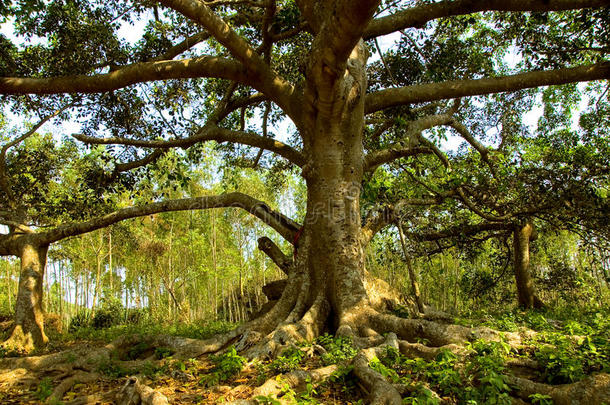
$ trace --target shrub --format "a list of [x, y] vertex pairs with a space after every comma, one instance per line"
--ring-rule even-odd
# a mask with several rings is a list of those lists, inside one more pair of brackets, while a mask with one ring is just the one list
[[76, 332], [78, 329], [90, 327], [91, 323], [91, 320], [89, 315], [89, 311], [85, 310], [80, 310], [76, 315], [71, 318], [68, 329], [69, 332], [72, 333]]

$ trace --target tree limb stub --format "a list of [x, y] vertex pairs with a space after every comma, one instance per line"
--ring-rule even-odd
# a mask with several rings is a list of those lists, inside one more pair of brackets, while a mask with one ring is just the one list
[[289, 270], [293, 263], [293, 261], [291, 257], [284, 254], [281, 250], [272, 240], [267, 237], [262, 237], [258, 239], [258, 249], [265, 253], [285, 274], [288, 274]]

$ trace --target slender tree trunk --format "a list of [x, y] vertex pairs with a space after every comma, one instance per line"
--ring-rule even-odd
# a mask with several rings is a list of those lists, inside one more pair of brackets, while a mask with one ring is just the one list
[[109, 271], [109, 283], [110, 293], [114, 298], [113, 279], [113, 262], [112, 241], [112, 228], [109, 229], [108, 238], [108, 255], [109, 261], [108, 265]]
[[99, 253], [96, 256], [96, 272], [95, 287], [94, 294], [91, 311], [95, 312], [96, 307], [100, 298], [101, 277], [102, 269], [102, 259]]
[[14, 326], [10, 338], [5, 342], [6, 346], [26, 351], [30, 351], [36, 347], [42, 347], [49, 341], [44, 332], [43, 285], [44, 275], [47, 257], [48, 245], [40, 246], [27, 241], [20, 248], [21, 270], [15, 310]]
[[11, 263], [7, 261], [6, 268], [6, 278], [7, 292], [8, 304], [9, 308], [12, 308], [12, 290]]
[[399, 232], [399, 236], [406, 262], [409, 276], [414, 296], [418, 309], [420, 313], [424, 313], [424, 304], [420, 292], [419, 285], [416, 274], [414, 270], [410, 256], [406, 245], [405, 238], [401, 223], [399, 221], [396, 225]]
[[513, 234], [514, 268], [519, 307], [527, 309], [543, 307], [543, 303], [535, 294], [533, 282], [530, 272], [530, 241], [535, 239], [535, 231], [533, 225], [529, 222], [522, 225], [515, 226]]

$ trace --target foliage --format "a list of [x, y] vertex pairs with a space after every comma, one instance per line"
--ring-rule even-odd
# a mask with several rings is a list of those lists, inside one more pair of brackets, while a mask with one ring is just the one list
[[44, 377], [40, 382], [34, 394], [37, 399], [41, 401], [43, 401], [47, 399], [53, 392], [53, 387], [51, 378], [47, 377]]
[[336, 364], [352, 359], [358, 352], [354, 346], [351, 338], [343, 336], [334, 336], [327, 334], [317, 337], [316, 342], [322, 346], [327, 351], [321, 357], [323, 365]]
[[214, 365], [210, 372], [201, 379], [200, 383], [207, 386], [213, 386], [228, 380], [238, 374], [242, 369], [246, 361], [246, 359], [238, 355], [234, 346], [230, 346], [223, 354], [209, 357]]
[[305, 357], [305, 353], [299, 348], [295, 346], [296, 347], [291, 347], [285, 350], [278, 356], [269, 364], [269, 368], [272, 372], [277, 373], [285, 373], [297, 369], [301, 364]]
[[418, 389], [406, 402], [414, 404], [439, 404], [438, 399], [432, 397], [426, 385], [443, 396], [451, 396], [463, 403], [510, 404], [511, 400], [509, 395], [510, 389], [506, 382], [503, 374], [505, 358], [509, 352], [509, 346], [503, 342], [494, 342], [474, 341], [470, 347], [471, 354], [466, 358], [463, 366], [456, 355], [446, 349], [441, 349], [435, 360], [429, 361], [419, 358], [411, 359], [402, 355], [395, 349], [387, 347], [383, 356], [372, 361], [370, 366], [394, 383], [418, 384]]
[[96, 329], [108, 328], [122, 323], [126, 317], [125, 315], [126, 311], [119, 300], [102, 300], [102, 305], [100, 309], [96, 310], [91, 320], [91, 326]]

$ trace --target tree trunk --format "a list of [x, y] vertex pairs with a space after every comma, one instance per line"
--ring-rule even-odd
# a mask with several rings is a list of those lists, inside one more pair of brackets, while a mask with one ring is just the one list
[[364, 44], [360, 42], [352, 52], [345, 75], [341, 74], [332, 85], [326, 81], [334, 78], [323, 66], [318, 71], [314, 68], [308, 73], [319, 86], [305, 90], [305, 97], [308, 101], [304, 107], [305, 121], [300, 129], [304, 139], [304, 150], [309, 156], [308, 163], [302, 170], [307, 186], [307, 205], [304, 229], [300, 237], [295, 243], [296, 270], [300, 275], [299, 292], [288, 321], [297, 321], [302, 317], [301, 325], [307, 339], [320, 332], [327, 314], [332, 315], [328, 319], [332, 328], [345, 327], [357, 330], [363, 310], [369, 307], [369, 301], [364, 282], [365, 264], [364, 246], [361, 241], [361, 216], [359, 200], [364, 169], [363, 132], [364, 92], [366, 80], [364, 68], [368, 54]]
[[424, 305], [420, 292], [419, 285], [416, 274], [413, 268], [412, 261], [410, 256], [406, 245], [404, 233], [400, 221], [396, 225], [399, 232], [399, 236], [404, 255], [413, 292], [413, 293], [419, 312], [423, 314], [425, 312]]
[[528, 222], [523, 225], [519, 225], [515, 226], [513, 234], [514, 266], [515, 277], [517, 289], [518, 301], [519, 306], [526, 309], [539, 308], [543, 306], [542, 301], [536, 296], [529, 268], [530, 260], [529, 250], [531, 240], [535, 240], [536, 236], [534, 228], [532, 224]]
[[47, 256], [48, 245], [40, 246], [26, 241], [20, 248], [19, 254], [21, 262], [21, 271], [15, 310], [15, 317], [13, 330], [8, 340], [4, 342], [4, 346], [27, 352], [47, 344], [48, 339], [44, 332], [43, 287], [43, 282]]

